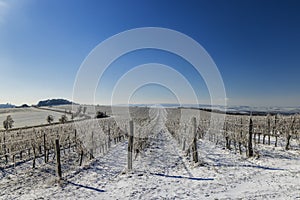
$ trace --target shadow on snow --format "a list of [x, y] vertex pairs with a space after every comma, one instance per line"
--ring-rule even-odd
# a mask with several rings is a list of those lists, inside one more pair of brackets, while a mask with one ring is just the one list
[[221, 164], [217, 164], [212, 166], [219, 167], [241, 167], [256, 168], [261, 169], [268, 170], [281, 171], [286, 169], [279, 168], [275, 168], [263, 166], [257, 165], [237, 165]]
[[101, 192], [101, 193], [106, 191], [104, 190], [103, 190], [96, 188], [84, 185], [75, 183], [68, 181], [68, 183], [74, 186], [83, 188], [96, 191], [97, 192]]
[[211, 178], [201, 178], [189, 177], [179, 176], [175, 176], [167, 175], [159, 173], [151, 173], [151, 175], [162, 176], [160, 177], [174, 178], [187, 179], [191, 180], [204, 181], [211, 181], [215, 179]]

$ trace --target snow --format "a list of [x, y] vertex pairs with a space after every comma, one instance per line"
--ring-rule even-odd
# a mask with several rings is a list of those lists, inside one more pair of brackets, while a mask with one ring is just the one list
[[121, 199], [201, 199], [205, 198], [218, 199], [234, 199], [238, 198], [257, 199], [266, 199], [270, 198], [281, 199], [295, 199], [300, 198], [300, 167], [299, 152], [286, 153], [277, 149], [278, 158], [266, 157], [260, 159], [247, 159], [221, 149], [206, 141], [199, 141], [200, 160], [205, 166], [196, 166], [185, 157], [169, 133], [160, 133], [157, 138], [147, 150], [133, 162], [134, 169], [131, 173], [126, 171], [127, 142], [115, 146], [108, 154], [93, 161], [87, 166], [82, 168], [76, 173], [67, 176], [65, 183], [60, 187], [55, 184], [55, 173], [44, 172], [40, 169], [30, 170], [28, 164], [16, 167], [16, 169], [2, 170], [2, 174], [7, 173], [0, 180], [1, 191], [0, 199], [75, 199]]
[[[165, 118], [165, 111], [151, 110], [151, 117], [155, 121], [149, 147], [139, 154], [134, 156], [133, 171], [127, 171], [127, 141], [122, 142], [115, 145], [105, 154], [100, 154], [93, 160], [80, 167], [70, 163], [71, 167], [63, 172], [63, 179], [59, 184], [56, 180], [54, 163], [44, 164], [42, 158], [38, 159], [37, 169], [31, 169], [31, 161], [6, 169], [0, 169], [0, 199], [300, 199], [300, 152], [296, 150], [285, 151], [282, 146], [274, 147], [260, 144], [254, 148], [259, 149], [259, 157], [249, 158], [228, 150], [205, 139], [198, 141], [199, 164], [195, 164], [185, 153], [163, 125]], [[63, 156], [73, 156], [67, 154]]]
[[[4, 109], [0, 109], [0, 130], [4, 130], [2, 122], [5, 120], [8, 115], [11, 115], [13, 120], [14, 120], [13, 128], [18, 128], [28, 126], [32, 126], [44, 124], [49, 124], [46, 120], [47, 116], [50, 115], [54, 116], [54, 121], [52, 122], [58, 122], [60, 117], [62, 116], [62, 113], [47, 110], [43, 110], [31, 107], [29, 108], [16, 108]], [[67, 117], [70, 119], [70, 116]]]

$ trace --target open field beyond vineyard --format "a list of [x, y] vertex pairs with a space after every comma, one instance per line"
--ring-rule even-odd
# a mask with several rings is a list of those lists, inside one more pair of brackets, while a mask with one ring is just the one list
[[[8, 115], [11, 115], [14, 121], [15, 121], [14, 126], [14, 128], [19, 128], [27, 126], [33, 126], [45, 124], [49, 124], [46, 120], [46, 119], [48, 115], [52, 115], [54, 117], [54, 121], [52, 122], [58, 122], [60, 118], [62, 114], [63, 113], [46, 110], [39, 109], [32, 107], [28, 107], [30, 108], [18, 108], [0, 109], [0, 119], [1, 123], [0, 126], [0, 130], [4, 129], [2, 123]], [[68, 117], [70, 117], [69, 114]]]

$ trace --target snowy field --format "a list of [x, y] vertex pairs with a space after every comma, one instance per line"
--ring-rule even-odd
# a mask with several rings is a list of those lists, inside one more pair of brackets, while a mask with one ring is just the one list
[[[155, 127], [148, 147], [142, 152], [134, 156], [133, 171], [127, 171], [127, 140], [114, 145], [107, 153], [101, 154], [81, 167], [73, 165], [67, 172], [63, 170], [63, 179], [58, 183], [56, 179], [54, 162], [44, 164], [42, 158], [37, 159], [37, 169], [31, 169], [32, 160], [16, 166], [0, 170], [0, 199], [131, 199], [284, 199], [300, 199], [300, 154], [299, 149], [284, 150], [284, 145], [272, 146], [256, 144], [255, 149], [259, 149], [259, 157], [248, 158], [233, 151], [225, 150], [223, 146], [217, 145], [205, 139], [198, 140], [198, 150], [200, 162], [196, 164], [183, 152], [182, 148], [166, 129], [160, 115], [155, 118]], [[72, 154], [63, 154], [63, 158], [72, 157]], [[65, 161], [63, 168], [69, 164]], [[195, 111], [191, 111], [191, 115], [193, 115]], [[134, 110], [137, 116], [138, 111]]]
[[[13, 128], [18, 128], [28, 126], [32, 126], [44, 124], [49, 124], [46, 120], [47, 116], [50, 115], [54, 116], [54, 121], [52, 122], [58, 122], [60, 117], [62, 116], [62, 113], [47, 110], [43, 110], [31, 107], [27, 108], [18, 108], [0, 109], [0, 130], [3, 130], [3, 123], [2, 123], [6, 118], [9, 115], [11, 115], [13, 120], [14, 120]], [[69, 119], [71, 117], [67, 115]]]

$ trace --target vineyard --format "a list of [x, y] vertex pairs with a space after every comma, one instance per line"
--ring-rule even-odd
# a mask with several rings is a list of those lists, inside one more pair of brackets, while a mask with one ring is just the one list
[[[294, 149], [300, 150], [300, 116], [296, 115], [290, 116], [271, 115], [263, 116], [237, 116], [233, 115], [221, 116], [215, 116], [200, 114], [192, 122], [192, 119], [180, 120], [180, 116], [174, 119], [168, 120], [167, 124], [169, 132], [174, 136], [180, 145], [182, 145], [183, 150], [187, 150], [188, 155], [193, 142], [195, 140], [201, 139], [210, 141], [218, 145], [222, 146], [228, 150], [232, 150], [236, 153], [242, 154], [244, 152], [248, 158], [255, 155], [259, 157], [259, 145], [273, 145], [274, 147], [281, 146], [288, 150], [292, 147]], [[175, 112], [169, 115], [176, 115]]]
[[82, 161], [83, 157], [93, 157], [99, 153], [104, 153], [110, 148], [111, 142], [115, 143], [124, 140], [125, 132], [121, 128], [116, 126], [110, 119], [99, 120], [95, 119], [96, 120], [79, 121], [81, 122], [63, 124], [37, 128], [22, 129], [11, 131], [2, 131], [0, 141], [0, 167], [4, 168], [13, 166], [33, 159], [33, 168], [35, 168], [35, 160], [39, 157], [43, 157], [46, 164], [51, 156], [55, 157], [55, 140], [58, 139], [60, 144], [60, 148], [64, 154], [70, 153], [77, 154], [78, 158], [74, 160], [74, 165], [76, 165], [75, 160], [80, 161], [77, 165], [82, 165]]
[[[207, 150], [215, 147], [221, 157], [231, 156], [226, 162], [230, 161], [234, 163], [241, 159], [242, 165], [269, 170], [273, 166], [265, 166], [248, 162], [255, 158], [258, 162], [267, 158], [271, 152], [272, 156], [281, 151], [287, 152], [291, 151], [293, 155], [299, 155], [296, 159], [299, 163], [300, 141], [300, 116], [296, 115], [289, 116], [277, 115], [258, 116], [230, 115], [219, 114], [191, 109], [159, 108], [130, 108], [131, 119], [126, 118], [122, 115], [101, 119], [90, 119], [63, 124], [58, 124], [47, 126], [4, 131], [0, 131], [0, 167], [1, 171], [0, 182], [6, 179], [5, 171], [19, 174], [18, 170], [34, 170], [40, 173], [39, 169], [43, 169], [53, 179], [57, 180], [57, 170], [58, 164], [61, 171], [58, 181], [54, 185], [59, 185], [65, 189], [75, 184], [78, 188], [92, 188], [76, 184], [72, 180], [83, 181], [77, 175], [93, 169], [93, 173], [103, 166], [103, 171], [97, 172], [97, 176], [103, 177], [103, 187], [113, 180], [125, 181], [129, 177], [136, 177], [137, 181], [142, 177], [154, 176], [165, 177], [183, 177], [170, 174], [169, 170], [174, 168], [183, 174], [187, 173], [186, 179], [208, 181], [213, 182], [214, 178], [209, 178], [209, 174], [216, 176], [211, 169], [222, 166], [217, 158], [212, 165], [211, 156], [215, 154]], [[193, 178], [197, 174], [205, 171], [208, 178]], [[299, 177], [299, 170], [293, 171], [295, 178]], [[111, 188], [120, 187], [113, 181]], [[291, 189], [300, 188], [299, 184], [295, 184]], [[5, 197], [8, 187], [0, 195]], [[212, 182], [210, 187], [217, 187]], [[185, 168], [185, 172], [181, 172], [181, 168]], [[116, 194], [106, 193], [112, 195]]]

